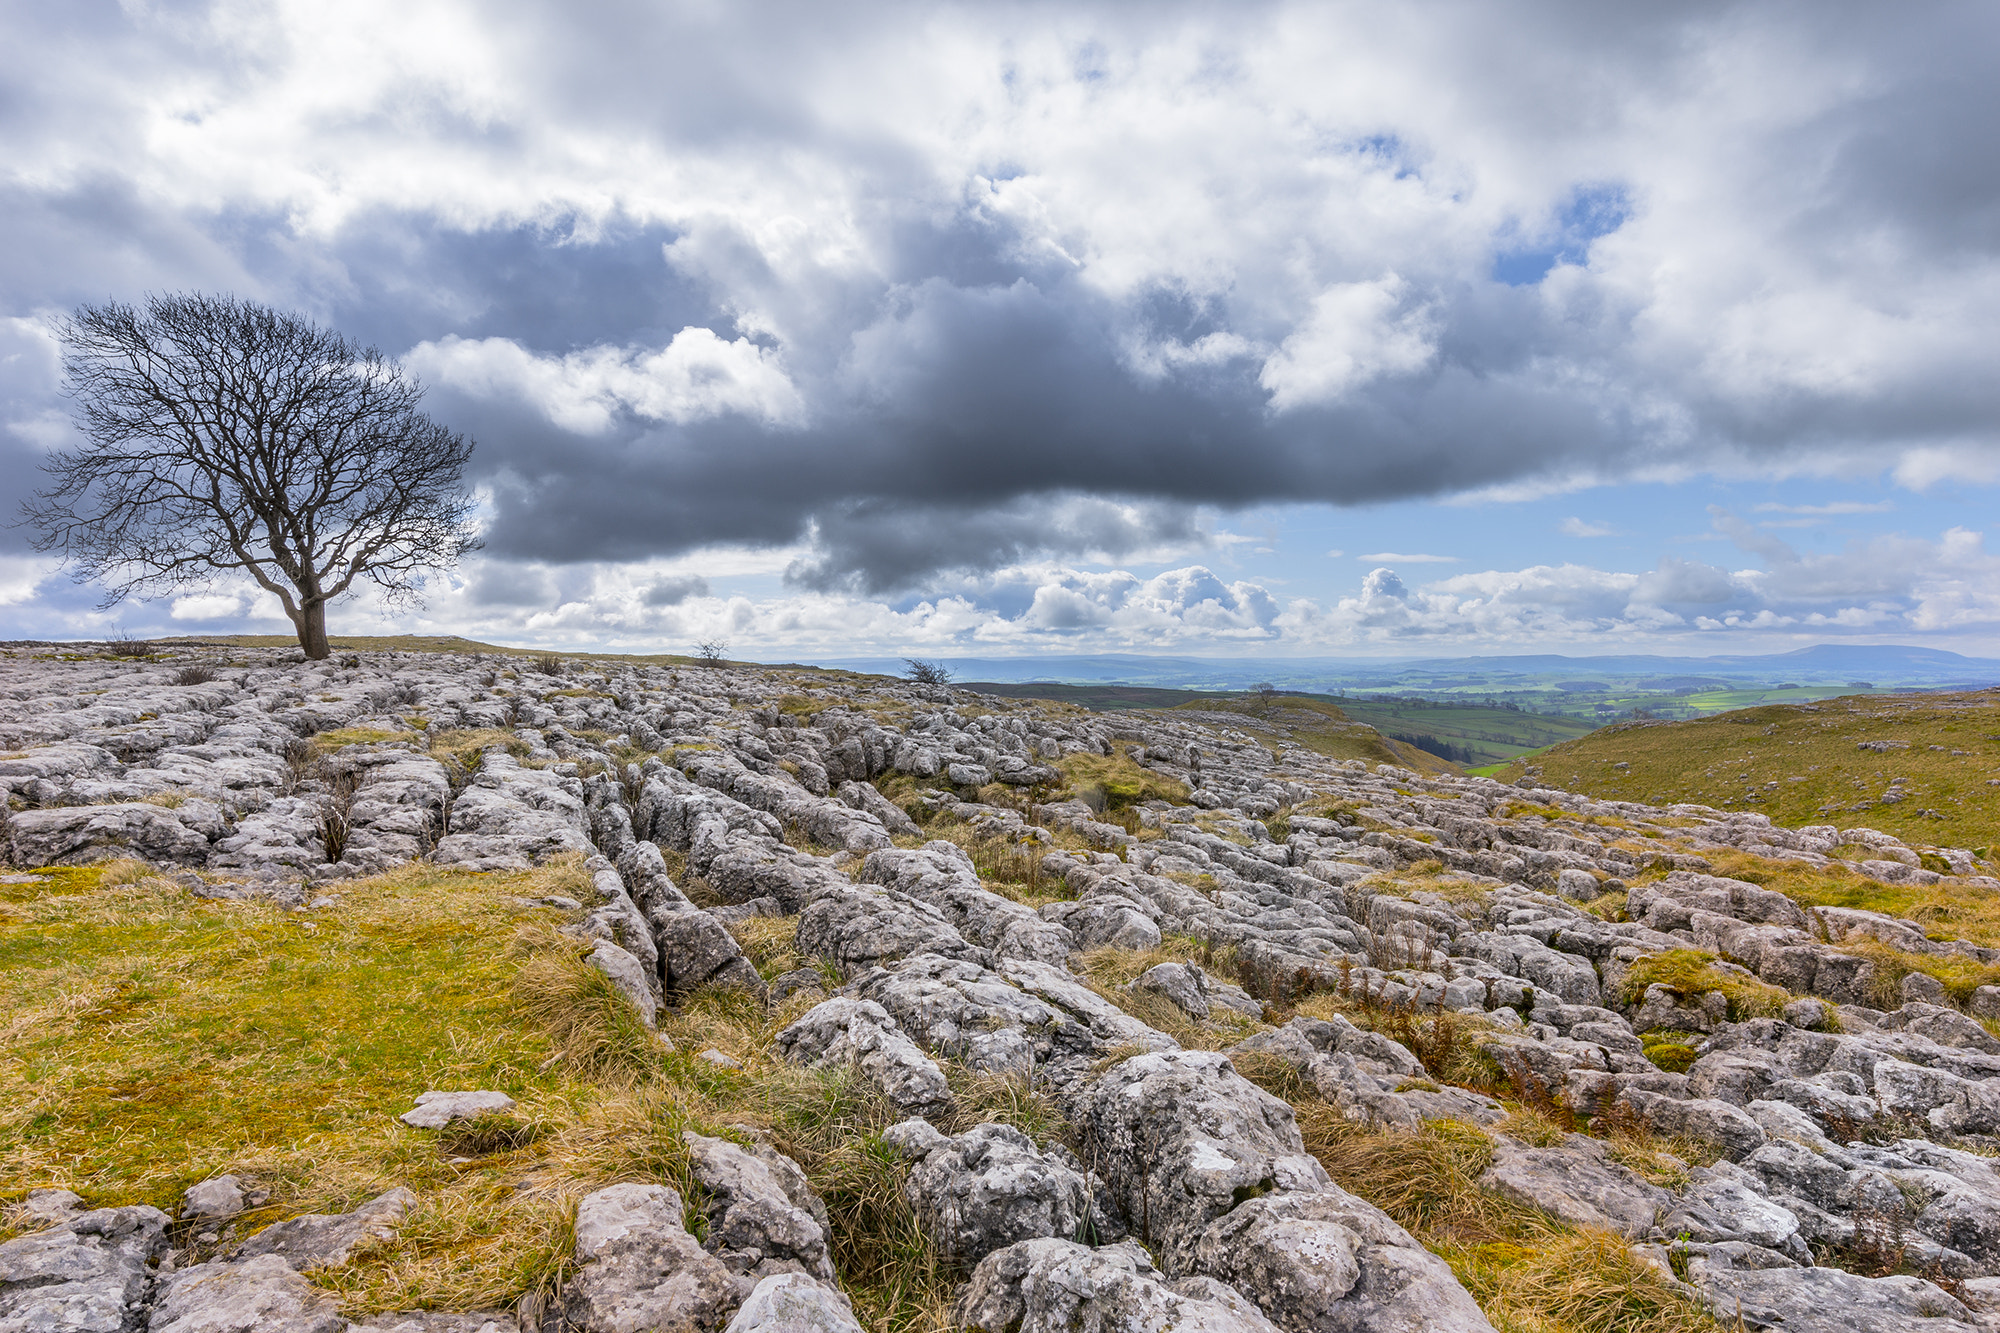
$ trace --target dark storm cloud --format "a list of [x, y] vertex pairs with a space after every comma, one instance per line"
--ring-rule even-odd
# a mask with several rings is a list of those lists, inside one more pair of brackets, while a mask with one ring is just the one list
[[[561, 594], [521, 564], [637, 560], [714, 544], [811, 544], [788, 576], [806, 588], [884, 593], [956, 571], [1197, 541], [1198, 509], [1305, 500], [1347, 504], [1706, 465], [1895, 458], [1914, 447], [1988, 460], [2000, 431], [2000, 379], [1989, 372], [2000, 272], [2000, 153], [1990, 138], [2000, 23], [1989, 6], [1696, 5], [1629, 10], [1591, 4], [1405, 6], [1375, 26], [1323, 8], [674, 6], [492, 7], [454, 34], [447, 9], [432, 32], [389, 5], [338, 23], [302, 8], [247, 36], [220, 10], [21, 7], [0, 72], [0, 130], [27, 148], [0, 187], [0, 312], [15, 317], [150, 288], [222, 287], [309, 310], [424, 367], [436, 413], [481, 441], [474, 465], [495, 506], [479, 603], [516, 606]], [[60, 408], [44, 363], [26, 354], [6, 375], [0, 502], [11, 508]], [[663, 582], [645, 600], [668, 607], [700, 593]], [[1707, 597], [1706, 574], [1682, 569], [1661, 578]], [[683, 329], [717, 335], [672, 359]], [[1354, 68], [1321, 69], [1313, 41]]]

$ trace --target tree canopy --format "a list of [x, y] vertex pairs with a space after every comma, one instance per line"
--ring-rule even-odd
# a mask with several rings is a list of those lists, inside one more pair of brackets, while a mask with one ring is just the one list
[[470, 525], [474, 501], [461, 476], [475, 444], [419, 411], [425, 388], [394, 361], [302, 317], [230, 296], [175, 294], [148, 297], [143, 309], [117, 302], [83, 306], [59, 324], [65, 384], [84, 444], [55, 452], [42, 464], [52, 483], [22, 507], [39, 550], [60, 553], [74, 578], [104, 583], [107, 608], [126, 598], [207, 586], [230, 574], [246, 574], [280, 601], [309, 659], [328, 656], [325, 605], [366, 579], [400, 603], [418, 599], [425, 571], [448, 567], [478, 545]]

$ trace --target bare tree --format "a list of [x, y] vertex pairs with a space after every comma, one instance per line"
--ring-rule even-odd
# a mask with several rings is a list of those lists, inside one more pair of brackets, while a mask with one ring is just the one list
[[717, 668], [726, 665], [727, 642], [722, 640], [709, 640], [696, 644], [694, 655], [697, 662], [706, 667]]
[[953, 679], [954, 672], [941, 662], [918, 659], [905, 659], [905, 678], [916, 684], [931, 686], [946, 686]]
[[1278, 694], [1277, 688], [1270, 682], [1259, 682], [1252, 687], [1258, 712], [1266, 712], [1271, 708]]
[[400, 604], [417, 600], [424, 570], [448, 567], [477, 546], [468, 525], [473, 503], [460, 478], [474, 444], [418, 411], [424, 387], [392, 360], [303, 318], [232, 297], [194, 294], [148, 297], [143, 311], [125, 304], [85, 305], [59, 324], [65, 381], [85, 445], [52, 454], [42, 465], [54, 482], [22, 507], [39, 550], [61, 553], [75, 578], [107, 584], [106, 608], [128, 597], [210, 585], [220, 575], [246, 573], [281, 602], [309, 659], [328, 657], [325, 604], [366, 578]]

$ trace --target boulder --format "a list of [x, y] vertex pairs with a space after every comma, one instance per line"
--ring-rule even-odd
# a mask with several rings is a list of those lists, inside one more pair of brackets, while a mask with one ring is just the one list
[[854, 1317], [850, 1301], [844, 1294], [799, 1273], [777, 1273], [761, 1279], [728, 1324], [725, 1333], [863, 1333]]
[[1492, 1162], [1479, 1179], [1480, 1186], [1513, 1201], [1542, 1209], [1571, 1226], [1603, 1228], [1635, 1240], [1648, 1234], [1661, 1210], [1671, 1203], [1671, 1196], [1610, 1158], [1600, 1143], [1581, 1135], [1569, 1135], [1561, 1146], [1529, 1147], [1505, 1138], [1496, 1139]]
[[828, 1239], [829, 1223], [824, 1204], [794, 1160], [759, 1142], [746, 1146], [688, 1131], [681, 1136], [690, 1149], [692, 1173], [706, 1194], [707, 1237], [704, 1246], [733, 1272], [759, 1279], [779, 1273], [801, 1273], [829, 1284], [835, 1280]]
[[1253, 1298], [1271, 1322], [1290, 1333], [1347, 1330], [1370, 1333], [1494, 1333], [1491, 1325], [1442, 1259], [1432, 1254], [1379, 1209], [1331, 1185], [1313, 1193], [1282, 1191], [1248, 1200], [1209, 1226], [1195, 1249], [1197, 1268]]
[[841, 995], [820, 1003], [776, 1035], [776, 1047], [787, 1060], [820, 1068], [836, 1068], [850, 1064], [892, 1103], [906, 1113], [922, 1115], [937, 1114], [950, 1105], [950, 1087], [941, 1069], [906, 1036], [880, 1004]]
[[313, 1286], [283, 1256], [269, 1253], [237, 1262], [212, 1261], [180, 1271], [172, 1276], [146, 1327], [149, 1333], [341, 1333], [349, 1327], [333, 1294]]
[[423, 1129], [441, 1129], [454, 1120], [469, 1119], [488, 1114], [504, 1114], [512, 1111], [517, 1103], [509, 1095], [495, 1091], [433, 1091], [418, 1095], [415, 1108], [398, 1117], [406, 1124]]
[[707, 1333], [720, 1329], [746, 1293], [745, 1287], [684, 1229], [682, 1197], [667, 1186], [634, 1183], [611, 1186], [586, 1196], [577, 1207], [575, 1256], [579, 1268], [564, 1293], [562, 1314], [569, 1328], [581, 1333], [641, 1333], [662, 1328]]
[[0, 1244], [0, 1329], [37, 1333], [43, 1330], [72, 1330], [76, 1333], [122, 1333], [139, 1322], [151, 1264], [166, 1247], [167, 1215], [147, 1205], [86, 1211], [71, 1216], [58, 1227]]
[[923, 1229], [947, 1260], [970, 1266], [994, 1251], [1024, 1240], [1040, 1238], [1093, 1239], [1091, 1186], [1082, 1171], [1066, 1153], [1039, 1151], [1027, 1135], [1011, 1126], [991, 1122], [948, 1138], [922, 1119], [912, 1119], [889, 1129], [883, 1136], [914, 1161], [904, 1191]]
[[1170, 1284], [1139, 1245], [1129, 1241], [1094, 1249], [1062, 1239], [1027, 1240], [990, 1254], [976, 1267], [953, 1312], [954, 1326], [991, 1333], [1266, 1333], [1277, 1330], [1243, 1294], [1211, 1279], [1198, 1278]]

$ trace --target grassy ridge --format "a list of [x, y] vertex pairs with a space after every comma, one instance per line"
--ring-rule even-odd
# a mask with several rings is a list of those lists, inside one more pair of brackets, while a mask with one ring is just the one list
[[1664, 804], [1683, 802], [1765, 813], [1781, 825], [1830, 824], [1876, 828], [1918, 844], [1982, 848], [2000, 843], [2000, 690], [1961, 693], [1846, 696], [1814, 704], [1766, 705], [1691, 721], [1618, 723], [1499, 771], [1503, 782], [1536, 768], [1548, 783], [1598, 797]]

